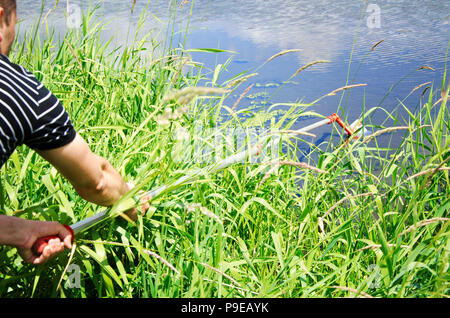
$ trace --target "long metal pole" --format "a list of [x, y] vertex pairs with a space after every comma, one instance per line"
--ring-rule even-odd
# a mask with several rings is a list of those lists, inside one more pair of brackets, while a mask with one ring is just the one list
[[[226, 158], [211, 166], [199, 169], [188, 175], [183, 176], [173, 183], [170, 187], [174, 187], [182, 184], [188, 180], [201, 174], [206, 171], [210, 172], [216, 172], [237, 163], [242, 162], [248, 157], [253, 157], [259, 155], [262, 150], [265, 139], [271, 136], [266, 136], [261, 143], [253, 146], [249, 149], [243, 151]], [[78, 222], [70, 226], [76, 234], [83, 231], [99, 222], [108, 216], [109, 209], [108, 209], [95, 215]], [[295, 135], [301, 133], [305, 133], [325, 125], [333, 123], [336, 119], [333, 114], [332, 116], [307, 126], [298, 130], [293, 131], [287, 134], [290, 135]], [[167, 189], [168, 185], [164, 185], [138, 195], [136, 198], [136, 205], [140, 204], [140, 199], [144, 198], [148, 198], [149, 201]], [[268, 143], [266, 147], [272, 144], [273, 140]]]
[[[263, 141], [247, 150], [240, 152], [222, 160], [217, 163], [203, 169], [199, 169], [188, 175], [186, 175], [178, 179], [171, 187], [175, 187], [182, 184], [188, 180], [193, 178], [203, 173], [205, 170], [210, 173], [219, 171], [239, 162], [243, 162], [248, 157], [258, 156], [263, 149], [263, 145], [270, 136], [263, 137]], [[88, 218], [82, 220], [70, 226], [64, 225], [75, 235], [95, 225], [108, 217], [111, 207]], [[345, 125], [338, 115], [334, 114], [327, 118], [298, 130], [288, 133], [288, 135], [295, 135], [300, 133], [304, 133], [325, 125], [330, 124], [336, 121], [339, 125], [345, 129], [350, 137], [353, 133], [353, 129]], [[157, 188], [141, 194], [133, 198], [133, 206], [139, 205], [142, 198], [146, 197], [149, 201], [169, 188], [166, 184]], [[37, 240], [33, 246], [33, 250], [39, 255], [44, 249], [50, 239], [54, 238], [54, 236], [48, 236]], [[269, 141], [266, 147], [270, 146], [274, 141], [273, 139]]]

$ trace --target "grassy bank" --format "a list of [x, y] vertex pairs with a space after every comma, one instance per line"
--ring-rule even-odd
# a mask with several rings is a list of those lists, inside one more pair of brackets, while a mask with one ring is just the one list
[[[205, 173], [200, 178], [161, 194], [153, 200], [151, 210], [133, 225], [117, 217], [79, 236], [73, 250], [40, 267], [24, 265], [14, 249], [0, 247], [0, 297], [445, 297], [449, 295], [448, 261], [449, 257], [449, 114], [447, 104], [449, 89], [445, 82], [427, 90], [428, 100], [397, 127], [370, 126], [372, 114], [383, 109], [370, 109], [363, 114], [364, 122], [376, 133], [360, 139], [345, 140], [339, 129], [324, 147], [312, 147], [306, 160], [300, 164], [297, 158], [297, 143], [309, 145], [306, 136], [284, 139], [284, 150], [258, 164], [237, 164], [223, 171], [212, 174]], [[227, 100], [245, 80], [245, 74], [218, 84], [217, 73], [207, 73], [184, 52], [169, 45], [159, 45], [149, 37], [136, 41], [132, 47], [117, 49], [100, 40], [101, 24], [94, 23], [92, 13], [84, 18], [82, 29], [77, 33], [68, 33], [63, 40], [57, 40], [50, 31], [47, 38], [32, 37], [16, 45], [12, 60], [33, 71], [64, 104], [78, 132], [84, 137], [95, 152], [107, 158], [127, 180], [144, 189], [173, 184], [178, 178], [211, 162], [199, 158], [199, 154], [211, 149], [212, 139], [183, 141], [183, 135], [197, 136], [199, 127], [229, 136], [229, 131], [242, 131], [269, 123], [272, 130], [288, 130], [301, 116], [315, 116], [314, 105], [292, 104], [284, 113], [233, 109]], [[54, 220], [68, 225], [105, 209], [82, 200], [56, 170], [29, 149], [21, 146], [2, 170], [2, 213], [31, 219]], [[394, 133], [402, 141], [394, 153], [379, 145], [378, 138]], [[80, 284], [74, 288], [68, 285], [74, 272], [71, 263], [80, 269]], [[209, 83], [207, 89], [198, 87], [206, 78]], [[226, 122], [221, 116], [224, 112], [230, 115]]]

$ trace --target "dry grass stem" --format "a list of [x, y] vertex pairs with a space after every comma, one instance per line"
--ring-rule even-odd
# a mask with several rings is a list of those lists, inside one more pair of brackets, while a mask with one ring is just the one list
[[[379, 183], [380, 183], [380, 179], [375, 175], [371, 173], [366, 171], [362, 171], [363, 176], [364, 175], [370, 176], [369, 177], [374, 179]], [[361, 172], [356, 170], [352, 170], [353, 172], [358, 174], [361, 173]]]
[[418, 70], [422, 70], [425, 69], [435, 71], [435, 69], [429, 66], [421, 66], [423, 67], [419, 67]]
[[415, 87], [410, 93], [411, 94], [415, 91], [426, 85], [431, 84], [431, 82], [425, 82], [427, 83], [423, 83]]
[[368, 193], [364, 193], [355, 195], [348, 195], [340, 200], [331, 207], [321, 218], [323, 218], [323, 219], [330, 213], [338, 206], [343, 202], [349, 199], [355, 198], [368, 196], [372, 196], [376, 194], [377, 193], [369, 192]]
[[261, 181], [258, 186], [259, 188], [270, 176], [270, 175], [274, 174], [277, 169], [282, 165], [285, 165], [298, 167], [311, 170], [319, 173], [328, 174], [328, 172], [315, 167], [309, 165], [305, 163], [296, 162], [278, 161], [273, 161], [266, 164], [270, 165], [274, 165], [273, 166], [263, 177]]
[[437, 166], [427, 178], [426, 184], [427, 183], [428, 183], [435, 174], [450, 160], [450, 157], [449, 157], [446, 159]]
[[374, 298], [374, 297], [364, 292], [360, 291], [357, 290], [352, 288], [340, 286], [332, 286], [332, 288], [339, 289], [351, 292], [357, 294], [355, 295], [360, 295], [365, 298]]
[[445, 218], [438, 217], [430, 219], [421, 221], [411, 226], [407, 229], [398, 235], [401, 236], [414, 230], [416, 229], [423, 226], [439, 222], [445, 222], [450, 221], [450, 218]]
[[238, 85], [252, 77], [256, 76], [259, 74], [257, 73], [254, 73], [247, 75], [236, 79], [229, 83], [226, 87], [228, 89], [230, 89]]
[[[370, 249], [375, 249], [380, 248], [383, 246], [380, 244], [372, 244], [374, 245], [369, 245], [357, 250], [356, 252], [365, 250]], [[410, 248], [410, 246], [406, 245], [400, 245], [401, 248]], [[397, 245], [395, 244], [386, 244], [390, 247], [394, 247]]]
[[78, 57], [78, 56], [73, 48], [70, 44], [65, 38], [64, 41], [72, 53], [79, 66], [80, 70], [83, 71], [82, 65]]
[[70, 265], [74, 255], [74, 253], [76, 249], [76, 243], [75, 240], [72, 244], [72, 247], [69, 258], [61, 276], [59, 281], [57, 285], [56, 291], [58, 291], [61, 285], [62, 280], [66, 273], [68, 269], [69, 265]]
[[232, 110], [234, 110], [238, 105], [241, 101], [246, 95], [254, 85], [255, 84], [251, 84], [240, 96], [231, 109]]
[[211, 218], [215, 219], [218, 223], [223, 224], [223, 222], [216, 214], [212, 212], [207, 208], [198, 203], [194, 203], [187, 206], [187, 210], [188, 214], [190, 212], [196, 211], [194, 210], [199, 209], [201, 213]]
[[366, 85], [368, 84], [354, 84], [352, 85], [348, 85], [337, 89], [333, 91], [326, 95], [327, 96], [333, 96], [338, 92], [353, 88], [358, 87], [368, 86]]
[[[425, 170], [418, 173], [408, 178], [407, 181], [408, 181], [415, 178], [426, 174], [432, 172], [436, 170], [436, 168], [430, 168], [432, 169]], [[440, 169], [439, 167], [437, 171], [449, 171], [450, 169], [450, 167], [441, 167]]]
[[179, 275], [181, 275], [181, 273], [172, 265], [166, 260], [157, 254], [149, 250], [145, 249], [144, 252], [149, 255], [156, 258], [157, 259], [166, 265], [175, 272]]
[[308, 68], [313, 65], [321, 63], [329, 63], [332, 61], [326, 60], [318, 60], [309, 63], [299, 68], [291, 77], [291, 78], [295, 77], [302, 71]]
[[177, 55], [167, 55], [169, 56], [164, 56], [150, 62], [149, 67], [150, 67], [166, 59], [169, 61], [167, 62], [179, 59], [181, 59], [183, 58]]
[[264, 62], [264, 64], [265, 64], [280, 56], [284, 55], [289, 53], [303, 51], [300, 49], [287, 49], [289, 50], [284, 50], [274, 55]]
[[172, 85], [176, 82], [179, 76], [179, 75], [186, 64], [186, 63], [190, 61], [190, 58], [186, 58], [188, 57], [184, 58], [183, 59], [183, 60], [178, 69], [177, 72], [173, 78], [171, 82]]
[[309, 165], [305, 163], [299, 162], [280, 161], [273, 161], [268, 163], [269, 165], [273, 165], [280, 166], [285, 165], [298, 167], [311, 170], [316, 172], [324, 174], [328, 174], [328, 172], [313, 166]]
[[221, 271], [209, 265], [204, 263], [200, 263], [200, 264], [217, 273], [225, 277], [229, 280], [239, 288], [241, 288], [241, 286], [238, 282], [228, 275]]
[[380, 130], [373, 134], [365, 138], [362, 142], [364, 143], [369, 142], [378, 136], [382, 134], [396, 131], [403, 130], [408, 130], [411, 128], [408, 126], [400, 126], [398, 127], [390, 127]]
[[383, 40], [381, 40], [377, 42], [372, 46], [370, 50], [373, 51], [377, 46], [383, 42], [384, 42], [384, 38]]
[[278, 166], [273, 166], [275, 167], [271, 167], [268, 172], [264, 175], [261, 181], [258, 186], [259, 188], [270, 176], [271, 175], [278, 169]]
[[420, 129], [427, 127], [428, 128], [433, 127], [430, 125], [422, 125], [418, 127], [411, 131], [411, 133], [413, 133]]
[[[240, 292], [242, 293], [246, 292], [254, 295], [258, 295], [259, 294], [253, 291], [248, 290], [241, 288], [238, 287], [230, 284], [224, 283], [220, 283], [224, 286], [225, 286], [236, 289]], [[207, 278], [203, 278], [204, 281], [212, 282], [217, 283], [217, 281], [214, 281]]]
[[43, 26], [46, 22], [49, 15], [53, 10], [54, 9], [49, 9], [49, 10], [45, 15], [41, 23], [41, 26]]
[[433, 108], [434, 107], [438, 104], [444, 100], [444, 98], [440, 98], [438, 101], [433, 104]]

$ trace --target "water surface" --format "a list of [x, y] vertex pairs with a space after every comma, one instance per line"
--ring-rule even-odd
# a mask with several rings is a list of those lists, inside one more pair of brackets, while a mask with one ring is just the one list
[[[242, 91], [250, 85], [255, 84], [239, 107], [269, 105], [276, 103], [311, 102], [337, 88], [350, 84], [368, 84], [363, 88], [356, 88], [347, 94], [324, 98], [311, 109], [326, 116], [336, 112], [345, 116], [350, 122], [358, 118], [363, 111], [379, 105], [390, 112], [398, 111], [400, 121], [405, 115], [402, 104], [413, 111], [421, 106], [428, 96], [421, 97], [423, 88], [408, 96], [415, 87], [427, 81], [440, 88], [445, 69], [445, 62], [450, 36], [450, 1], [438, 0], [412, 1], [366, 1], [343, 0], [332, 1], [320, 0], [243, 0], [196, 0], [181, 6], [182, 1], [178, 1], [175, 30], [184, 30], [189, 23], [190, 31], [185, 42], [184, 33], [179, 34], [179, 45], [185, 48], [216, 48], [236, 52], [218, 54], [192, 53], [193, 59], [204, 64], [212, 72], [219, 63], [225, 66], [218, 82], [224, 82], [242, 72], [252, 73], [256, 71], [259, 75], [249, 80], [225, 102], [231, 107]], [[109, 23], [104, 30], [105, 40], [114, 37], [114, 45], [131, 44], [142, 13], [147, 17], [140, 33], [152, 32], [155, 37], [163, 39], [171, 16], [168, 12], [169, 0], [137, 1], [131, 13], [132, 1], [98, 1], [74, 0], [69, 3], [86, 11], [89, 7], [100, 6], [96, 13]], [[22, 31], [35, 22], [41, 11], [45, 14], [54, 7], [56, 1], [44, 1], [43, 8], [34, 0], [18, 1], [18, 12]], [[73, 19], [68, 21], [65, 15], [67, 1], [60, 0], [56, 10], [50, 11], [47, 17], [48, 25], [64, 31]], [[330, 63], [313, 65], [294, 78], [290, 78], [298, 68], [315, 60], [330, 60]], [[301, 49], [301, 51], [284, 55], [261, 67], [270, 56], [287, 49]], [[387, 120], [384, 112], [377, 112], [373, 118], [375, 124], [391, 125], [393, 120]], [[325, 140], [331, 130], [330, 126], [318, 130], [318, 140]], [[312, 118], [297, 121], [293, 128], [299, 128], [314, 121]]]

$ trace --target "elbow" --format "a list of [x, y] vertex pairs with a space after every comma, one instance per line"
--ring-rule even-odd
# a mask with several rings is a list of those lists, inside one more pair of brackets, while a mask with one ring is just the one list
[[105, 169], [103, 164], [99, 167], [99, 172], [93, 177], [84, 180], [83, 184], [78, 185], [75, 189], [80, 196], [85, 200], [103, 206], [110, 206], [114, 203], [109, 196], [109, 191]]
[[82, 198], [87, 201], [100, 205], [104, 206], [108, 206], [110, 205], [106, 197], [106, 187], [105, 183], [101, 177], [98, 181], [92, 181], [83, 185], [75, 187], [75, 189], [80, 196]]

